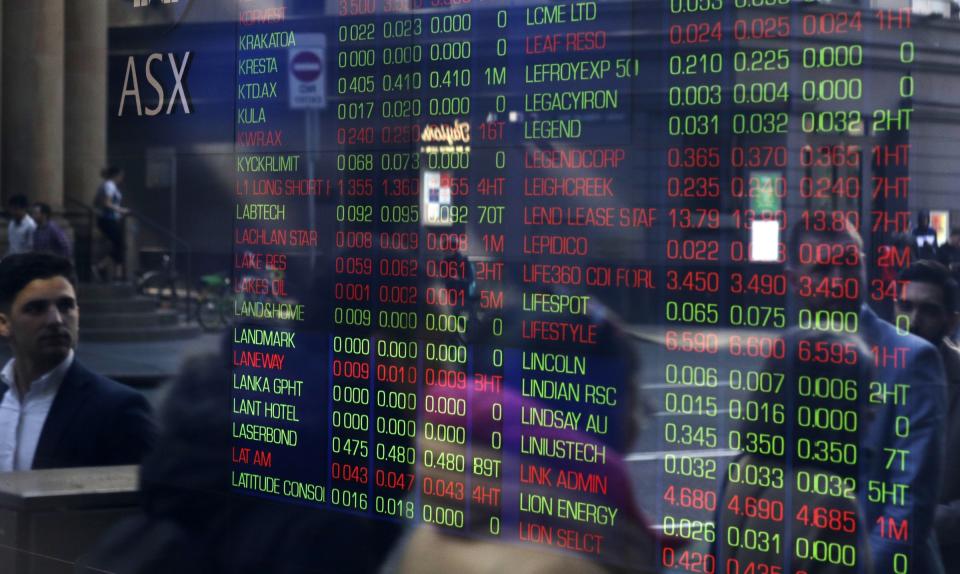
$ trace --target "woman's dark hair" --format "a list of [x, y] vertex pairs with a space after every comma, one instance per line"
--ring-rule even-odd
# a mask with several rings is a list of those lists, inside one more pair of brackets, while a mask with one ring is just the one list
[[7, 203], [10, 208], [17, 209], [25, 209], [29, 207], [29, 202], [26, 196], [22, 195], [15, 195], [10, 197]]

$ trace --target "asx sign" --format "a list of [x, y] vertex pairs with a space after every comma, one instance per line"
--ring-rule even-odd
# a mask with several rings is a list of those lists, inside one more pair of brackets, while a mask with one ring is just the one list
[[[134, 8], [139, 8], [146, 7], [150, 5], [152, 0], [133, 0], [133, 4]], [[159, 0], [164, 4], [175, 4], [179, 2], [179, 0]]]
[[[179, 105], [185, 114], [191, 114], [193, 110], [185, 80], [191, 63], [192, 52], [187, 51], [178, 62], [178, 54], [172, 52], [164, 53], [152, 53], [144, 59], [133, 56], [128, 57], [123, 86], [117, 116], [122, 117], [130, 106], [135, 111], [137, 116], [156, 116], [162, 114], [171, 115]], [[141, 95], [140, 71], [155, 96], [146, 101]], [[144, 91], [149, 89], [144, 85]]]
[[[162, 14], [163, 19], [167, 20], [167, 24], [174, 28], [181, 24], [193, 6], [195, 0], [132, 0], [133, 9], [154, 8], [158, 9], [150, 11]], [[130, 0], [123, 0], [129, 6]]]

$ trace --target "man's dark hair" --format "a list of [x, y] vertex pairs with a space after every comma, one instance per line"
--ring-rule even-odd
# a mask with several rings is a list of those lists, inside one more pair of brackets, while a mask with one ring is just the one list
[[24, 195], [15, 195], [10, 197], [8, 201], [8, 207], [13, 208], [26, 209], [29, 207], [29, 203], [27, 199]]
[[960, 236], [960, 227], [952, 227], [950, 231], [950, 236]]
[[957, 312], [958, 285], [948, 269], [941, 263], [931, 260], [919, 260], [900, 273], [899, 280], [929, 284], [940, 287], [943, 294], [943, 303], [948, 312]]
[[48, 218], [52, 216], [52, 211], [51, 207], [47, 204], [42, 202], [38, 202], [34, 204], [34, 208]]
[[100, 174], [103, 179], [111, 179], [119, 175], [122, 171], [122, 169], [116, 166], [111, 165], [106, 167], [101, 170]]
[[67, 279], [72, 285], [76, 287], [77, 281], [73, 265], [67, 258], [47, 253], [25, 253], [10, 255], [0, 260], [0, 308], [9, 309], [17, 295], [31, 282], [38, 279], [46, 279], [61, 276]]

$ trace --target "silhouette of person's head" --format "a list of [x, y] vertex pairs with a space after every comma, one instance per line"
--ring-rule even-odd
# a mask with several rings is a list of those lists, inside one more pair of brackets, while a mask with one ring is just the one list
[[79, 311], [75, 289], [76, 279], [72, 263], [63, 257], [45, 253], [12, 254], [0, 261], [0, 335], [8, 340], [18, 364], [18, 372], [38, 376], [52, 369], [65, 360], [78, 341]]
[[27, 213], [29, 203], [27, 199], [24, 195], [14, 195], [9, 199], [7, 204], [9, 213], [14, 220], [18, 223], [22, 220]]

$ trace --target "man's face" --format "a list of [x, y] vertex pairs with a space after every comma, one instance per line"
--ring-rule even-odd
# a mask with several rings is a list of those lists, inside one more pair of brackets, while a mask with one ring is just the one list
[[38, 224], [43, 225], [47, 223], [47, 218], [45, 214], [39, 209], [32, 209], [32, 217]]
[[896, 314], [908, 317], [910, 332], [919, 336], [934, 344], [939, 344], [940, 340], [951, 330], [955, 323], [954, 315], [945, 308], [942, 288], [934, 284], [911, 281], [905, 285], [896, 303]]
[[54, 367], [66, 358], [70, 350], [74, 348], [78, 339], [79, 312], [74, 288], [67, 279], [61, 276], [34, 280], [18, 293], [9, 310], [0, 311], [0, 336], [8, 338], [17, 360], [24, 359], [38, 366]]

